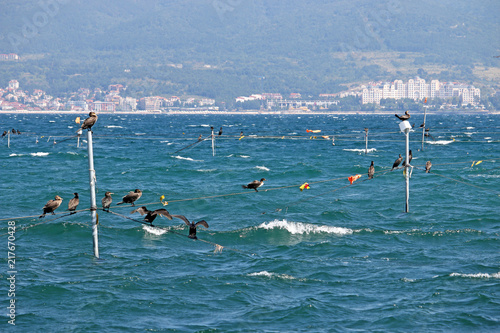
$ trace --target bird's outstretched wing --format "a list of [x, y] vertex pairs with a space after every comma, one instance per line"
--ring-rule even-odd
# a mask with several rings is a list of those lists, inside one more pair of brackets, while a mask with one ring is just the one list
[[172, 215], [165, 209], [158, 209], [154, 211], [154, 213], [168, 218], [170, 220], [172, 220]]
[[202, 221], [198, 221], [195, 225], [197, 228], [200, 225], [204, 226], [205, 228], [209, 228], [209, 227], [208, 223], [204, 220], [200, 220]]
[[182, 220], [189, 226], [191, 225], [191, 224], [187, 218], [185, 216], [181, 215], [170, 215], [173, 217], [178, 218]]
[[136, 209], [131, 212], [131, 214], [133, 214], [137, 212], [141, 214], [142, 215], [148, 214], [147, 213], [147, 212], [144, 208], [146, 207], [140, 207]]

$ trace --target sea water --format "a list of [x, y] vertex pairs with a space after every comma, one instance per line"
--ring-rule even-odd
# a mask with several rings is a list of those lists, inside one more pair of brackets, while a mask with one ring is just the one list
[[[0, 132], [14, 128], [22, 133], [0, 141], [1, 176], [1, 241], [3, 253], [1, 331], [98, 332], [176, 331], [181, 332], [338, 332], [354, 331], [405, 332], [500, 331], [500, 167], [500, 115], [427, 115], [429, 134], [421, 151], [423, 114], [412, 114], [410, 140], [413, 157], [410, 184], [409, 213], [405, 213], [405, 180], [402, 168], [390, 171], [399, 154], [405, 155], [405, 138], [394, 115], [101, 115], [92, 130], [98, 207], [106, 191], [113, 192], [112, 214], [98, 210], [100, 259], [93, 257], [86, 131], [77, 146], [75, 115], [5, 114], [0, 115]], [[188, 227], [179, 219], [156, 218], [154, 228], [140, 223], [142, 217], [129, 205], [116, 205], [125, 194], [138, 188], [144, 193], [134, 207], [145, 205], [149, 210], [165, 208], [172, 214], [182, 214], [192, 221], [206, 220], [210, 228], [198, 227], [198, 240], [187, 239]], [[64, 199], [56, 214], [38, 219], [46, 202], [58, 194]], [[67, 216], [67, 203], [78, 191], [82, 212]], [[260, 178], [267, 179], [258, 192], [241, 186]], [[375, 166], [375, 177], [369, 181], [366, 174], [372, 160]], [[212, 150], [211, 125], [215, 127], [215, 157]], [[362, 177], [350, 185], [347, 177], [358, 174]], [[424, 167], [427, 160], [432, 161], [431, 173], [425, 173]], [[368, 128], [368, 151], [365, 151], [365, 128]], [[311, 187], [302, 191], [298, 187], [307, 182]]]

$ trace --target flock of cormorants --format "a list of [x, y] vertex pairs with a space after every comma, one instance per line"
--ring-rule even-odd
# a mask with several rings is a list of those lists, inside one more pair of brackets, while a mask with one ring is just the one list
[[[208, 223], [204, 220], [196, 222], [190, 222], [184, 215], [172, 215], [165, 209], [159, 209], [152, 211], [148, 210], [144, 205], [132, 211], [131, 214], [138, 213], [142, 215], [146, 215], [143, 221], [152, 224], [158, 215], [166, 217], [170, 220], [174, 217], [183, 220], [189, 228], [189, 238], [196, 239], [196, 229], [199, 225], [209, 229]], [[63, 199], [57, 194], [53, 200], [49, 200], [43, 208], [43, 214], [39, 217], [42, 218], [48, 213], [55, 215], [54, 211], [61, 205]], [[135, 206], [134, 202], [141, 198], [143, 192], [139, 189], [135, 189], [123, 197], [121, 202], [116, 204], [119, 205], [126, 203]], [[81, 126], [81, 129], [86, 129], [90, 131], [92, 127], [96, 122], [98, 118], [96, 112], [90, 112], [88, 117]], [[258, 188], [264, 185], [265, 177], [259, 180], [255, 180], [245, 185], [241, 185], [245, 189], [253, 189], [258, 193]], [[108, 212], [112, 201], [111, 192], [107, 191], [102, 199], [102, 210]], [[79, 198], [78, 193], [74, 193], [74, 197], [68, 202], [68, 211], [74, 214], [79, 203]], [[402, 167], [407, 165], [400, 154], [393, 164], [391, 171], [398, 167], [403, 160]], [[372, 179], [375, 173], [374, 162], [372, 160], [368, 170], [368, 179]], [[396, 114], [394, 115], [402, 121], [408, 120], [411, 116], [407, 110], [404, 115], [400, 116]], [[432, 166], [431, 161], [427, 161], [425, 167], [426, 173], [429, 173]], [[412, 151], [409, 149], [409, 156], [408, 167], [412, 159]], [[218, 134], [222, 134], [222, 126]], [[2, 136], [8, 134], [5, 130]], [[22, 134], [18, 130], [17, 134]], [[13, 128], [12, 133], [16, 132]]]

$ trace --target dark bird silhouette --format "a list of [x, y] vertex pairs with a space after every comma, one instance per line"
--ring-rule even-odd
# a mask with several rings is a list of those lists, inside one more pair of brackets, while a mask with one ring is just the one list
[[20, 135], [22, 133], [18, 130], [17, 129], [17, 134]]
[[2, 135], [2, 137], [6, 136], [7, 135], [7, 131], [4, 131]]
[[371, 161], [371, 164], [368, 171], [368, 179], [372, 179], [374, 175], [375, 171], [374, 167], [374, 163], [375, 162]]
[[68, 204], [68, 210], [72, 212], [71, 214], [77, 213], [75, 211], [79, 203], [79, 197], [78, 193], [75, 192], [74, 195], [76, 196], [70, 200]]
[[264, 184], [264, 181], [268, 180], [262, 177], [260, 181], [256, 180], [252, 181], [253, 182], [246, 184], [248, 185], [243, 185], [241, 186], [245, 189], [253, 189], [257, 192], [258, 192], [257, 188], [258, 188]]
[[16, 134], [16, 130], [14, 129], [12, 129], [11, 132], [12, 134]]
[[153, 211], [149, 211], [145, 206], [142, 206], [132, 211], [131, 214], [133, 214], [137, 212], [141, 214], [142, 215], [147, 215], [144, 219], [144, 221], [149, 223], [152, 224], [152, 223], [156, 218], [159, 215], [166, 217], [170, 220], [172, 220], [172, 217], [169, 212], [165, 209], [158, 209]]
[[396, 117], [402, 121], [408, 120], [410, 117], [409, 111], [405, 111], [405, 114], [401, 116], [400, 116], [397, 114], [395, 114]]
[[121, 202], [120, 202], [116, 204], [119, 205], [125, 203], [129, 203], [133, 206], [135, 206], [134, 203], [137, 200], [142, 196], [142, 192], [140, 189], [136, 189], [134, 192], [130, 191], [127, 195], [123, 197]]
[[395, 160], [395, 162], [393, 164], [391, 171], [395, 168], [397, 168], [400, 164], [401, 163], [403, 158], [402, 158], [401, 154], [399, 154], [399, 158]]
[[89, 118], [85, 119], [81, 127], [81, 129], [87, 129], [90, 131], [93, 125], [96, 123], [97, 119], [98, 118], [96, 113], [94, 112], [90, 112], [89, 114]]
[[196, 232], [196, 228], [201, 225], [202, 226], [206, 227], [204, 228], [209, 228], [209, 227], [208, 223], [204, 220], [199, 221], [195, 223], [194, 222], [190, 222], [185, 216], [181, 215], [170, 215], [173, 217], [178, 218], [184, 221], [189, 227], [189, 233], [188, 237], [193, 239], [197, 239]]
[[426, 174], [427, 173], [429, 173], [432, 166], [432, 165], [431, 161], [427, 161], [425, 167]]
[[[412, 150], [409, 150], [409, 160], [408, 165], [410, 165], [412, 158]], [[406, 166], [406, 160], [404, 161], [403, 162], [402, 166]]]
[[45, 217], [46, 213], [51, 213], [54, 215], [55, 215], [54, 211], [61, 205], [63, 199], [60, 196], [56, 195], [54, 200], [49, 200], [43, 208], [43, 214], [39, 217], [41, 218]]
[[105, 197], [101, 200], [103, 209], [103, 211], [106, 211], [106, 208], [109, 213], [109, 208], [112, 202], [112, 199], [111, 194], [115, 194], [109, 191], [105, 193]]
[[222, 127], [221, 126], [218, 134], [218, 136], [221, 136], [223, 131]]

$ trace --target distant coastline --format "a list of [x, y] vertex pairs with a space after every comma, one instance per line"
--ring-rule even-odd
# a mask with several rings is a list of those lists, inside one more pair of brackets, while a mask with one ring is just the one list
[[[314, 111], [286, 111], [288, 110], [274, 111], [249, 110], [243, 111], [215, 111], [211, 110], [201, 111], [183, 111], [179, 110], [173, 111], [162, 111], [158, 110], [152, 111], [147, 111], [141, 110], [139, 111], [126, 111], [104, 112], [100, 112], [97, 114], [117, 114], [125, 114], [148, 115], [156, 114], [171, 115], [181, 115], [185, 114], [194, 115], [198, 114], [203, 115], [211, 114], [214, 115], [353, 115], [357, 114], [370, 115], [383, 115], [392, 114], [399, 111], [392, 110], [388, 111]], [[35, 111], [23, 110], [0, 110], [0, 114], [66, 114], [85, 115], [90, 111], [67, 111], [61, 110], [57, 111], [53, 110], [39, 110]], [[427, 114], [500, 114], [500, 111], [478, 110], [465, 111], [449, 110], [444, 111], [427, 111]], [[421, 111], [414, 111], [414, 113], [424, 113]]]

